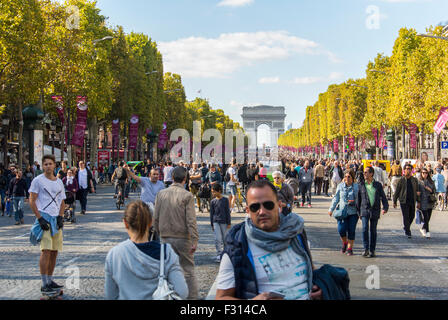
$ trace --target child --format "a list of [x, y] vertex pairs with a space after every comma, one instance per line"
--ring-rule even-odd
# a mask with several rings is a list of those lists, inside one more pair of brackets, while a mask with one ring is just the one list
[[210, 220], [212, 228], [215, 234], [215, 242], [217, 253], [216, 262], [220, 262], [223, 251], [225, 235], [227, 231], [231, 227], [230, 204], [228, 198], [222, 196], [223, 188], [219, 183], [212, 184], [212, 196], [215, 198], [211, 201], [210, 208]]

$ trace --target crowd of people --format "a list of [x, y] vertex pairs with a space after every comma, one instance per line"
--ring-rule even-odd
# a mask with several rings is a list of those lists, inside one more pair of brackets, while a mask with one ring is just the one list
[[[98, 177], [127, 189], [132, 180], [141, 186], [140, 200], [130, 203], [126, 208], [123, 223], [129, 239], [113, 248], [107, 256], [105, 271], [105, 291], [107, 299], [150, 299], [158, 284], [161, 243], [166, 244], [164, 272], [177, 294], [184, 299], [197, 299], [199, 294], [195, 271], [194, 254], [197, 249], [199, 238], [196, 209], [200, 210], [203, 198], [200, 194], [206, 185], [210, 188], [209, 201], [210, 225], [215, 237], [216, 260], [219, 264], [216, 299], [320, 299], [328, 293], [313, 282], [313, 274], [320, 274], [314, 266], [305, 230], [305, 222], [300, 216], [292, 213], [294, 208], [312, 208], [312, 194], [332, 197], [328, 214], [336, 218], [342, 245], [341, 252], [349, 256], [353, 255], [357, 223], [362, 220], [363, 257], [376, 258], [377, 231], [378, 219], [389, 211], [389, 199], [396, 209], [399, 200], [402, 214], [405, 236], [412, 238], [410, 227], [417, 213], [422, 222], [420, 231], [425, 238], [430, 238], [430, 219], [439, 195], [445, 199], [448, 180], [448, 164], [441, 163], [433, 169], [430, 164], [418, 163], [414, 167], [409, 163], [394, 162], [389, 171], [378, 161], [366, 167], [361, 160], [344, 160], [301, 158], [283, 158], [277, 167], [269, 172], [263, 163], [237, 163], [235, 159], [228, 165], [219, 164], [157, 163], [150, 161], [132, 168], [122, 162], [97, 170], [82, 161], [75, 167], [69, 168], [65, 162], [58, 164], [52, 156], [44, 156], [42, 173], [36, 176], [41, 168], [32, 169], [29, 177], [13, 166], [7, 169], [0, 167], [0, 189], [2, 197], [2, 213], [10, 214], [7, 204], [11, 201], [17, 224], [23, 224], [23, 202], [28, 199], [36, 219], [30, 240], [41, 247], [42, 292], [50, 293], [61, 288], [52, 277], [57, 254], [62, 248], [62, 235], [64, 211], [67, 205], [79, 199], [83, 215], [87, 209], [87, 195], [96, 191]], [[237, 194], [241, 189], [244, 194], [246, 211], [246, 221], [232, 227], [231, 220]], [[344, 283], [348, 280], [343, 274], [336, 272], [342, 278], [329, 286]], [[345, 287], [337, 292], [349, 290]]]

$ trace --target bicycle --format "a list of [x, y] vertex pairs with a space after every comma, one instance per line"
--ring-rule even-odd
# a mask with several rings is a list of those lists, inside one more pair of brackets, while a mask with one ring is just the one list
[[237, 213], [244, 213], [245, 211], [245, 206], [242, 202], [247, 203], [246, 197], [244, 193], [243, 193], [239, 184], [236, 185], [237, 189], [237, 193], [235, 197], [235, 203], [238, 209]]
[[205, 183], [200, 186], [196, 196], [199, 200], [200, 204], [199, 209], [201, 213], [205, 210], [209, 212], [210, 212], [211, 193], [211, 189], [209, 185], [210, 184]]
[[118, 194], [116, 202], [117, 209], [120, 210], [122, 205], [124, 208], [125, 203], [124, 190], [124, 185], [122, 183], [118, 183]]

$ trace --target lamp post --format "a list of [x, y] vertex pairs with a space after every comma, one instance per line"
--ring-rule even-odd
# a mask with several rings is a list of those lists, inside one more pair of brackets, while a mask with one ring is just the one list
[[2, 119], [2, 127], [1, 129], [3, 137], [2, 138], [2, 143], [3, 159], [3, 163], [5, 166], [6, 168], [9, 164], [8, 163], [8, 159], [7, 155], [8, 151], [8, 146], [9, 128], [9, 124], [10, 120], [6, 115], [6, 117]]

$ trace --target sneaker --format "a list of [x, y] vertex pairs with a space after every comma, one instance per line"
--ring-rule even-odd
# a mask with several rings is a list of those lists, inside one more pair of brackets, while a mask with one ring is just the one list
[[364, 257], [369, 257], [370, 253], [369, 254], [369, 250], [365, 250], [363, 254], [361, 255]]
[[22, 224], [24, 224], [24, 219], [21, 219], [20, 222]]
[[423, 237], [426, 237], [426, 230], [424, 229], [420, 229], [420, 233], [421, 233]]
[[346, 256], [353, 256], [353, 250], [352, 249], [348, 249], [346, 254], [348, 255]]
[[21, 225], [20, 221], [18, 221], [13, 225]]
[[347, 250], [348, 243], [346, 244], [344, 244], [341, 250], [341, 253], [345, 254]]
[[312, 205], [310, 204], [309, 203], [308, 208], [312, 208]]
[[64, 287], [60, 285], [59, 285], [53, 281], [49, 284], [49, 286], [50, 288], [58, 290], [58, 289], [62, 289]]
[[57, 292], [57, 290], [56, 290], [49, 285], [45, 285], [47, 286], [41, 287], [41, 293], [46, 294], [53, 294]]
[[302, 203], [301, 206], [302, 208], [305, 207], [304, 203]]
[[372, 251], [369, 256], [371, 258], [375, 258], [376, 256], [375, 252], [373, 251]]
[[426, 237], [428, 240], [431, 236], [430, 237], [430, 232], [428, 232], [426, 233]]
[[86, 213], [84, 210], [80, 212], [82, 215], [85, 215]]

